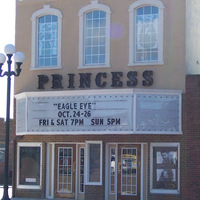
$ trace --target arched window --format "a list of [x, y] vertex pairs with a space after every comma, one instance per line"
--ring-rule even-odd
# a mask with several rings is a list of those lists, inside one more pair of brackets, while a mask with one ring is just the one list
[[50, 8], [50, 6], [45, 4], [44, 8], [37, 11], [33, 13], [32, 18], [32, 61], [31, 68], [34, 69], [54, 69], [61, 68], [61, 25], [62, 15], [60, 11], [56, 9]]
[[101, 4], [100, 4], [96, 1], [91, 1], [91, 4], [84, 7], [79, 11], [79, 68], [90, 68], [105, 67], [109, 67], [110, 65], [110, 16], [111, 12], [109, 7], [105, 5]]
[[141, 0], [137, 1], [130, 5], [129, 10], [129, 21], [130, 25], [129, 38], [129, 66], [140, 65], [159, 65], [163, 64], [163, 11], [164, 7], [161, 1], [157, 0]]

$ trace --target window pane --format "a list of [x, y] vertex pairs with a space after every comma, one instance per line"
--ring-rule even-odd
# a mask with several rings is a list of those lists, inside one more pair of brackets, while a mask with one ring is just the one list
[[136, 39], [135, 54], [135, 58], [136, 62], [146, 62], [157, 61], [158, 57], [157, 56], [157, 60], [155, 56], [154, 57], [150, 56], [153, 54], [150, 52], [154, 51], [154, 53], [158, 52], [158, 16], [159, 18], [158, 12], [158, 8], [153, 6], [145, 6], [137, 9], [136, 16]]
[[98, 64], [98, 56], [92, 56], [92, 63], [94, 64]]
[[101, 157], [100, 152], [100, 144], [90, 144], [89, 147], [89, 153], [90, 157], [89, 160], [90, 158], [89, 164], [90, 162], [89, 171], [89, 182], [100, 182], [100, 155]]
[[80, 161], [79, 168], [80, 166], [79, 177], [79, 181], [80, 179], [79, 183], [80, 185], [79, 186], [79, 190], [82, 194], [84, 191], [84, 148], [80, 148]]
[[154, 14], [158, 14], [158, 8], [153, 6], [152, 9], [152, 13]]
[[92, 63], [91, 60], [91, 56], [86, 56], [85, 59], [85, 63], [87, 64], [91, 64]]
[[93, 11], [93, 18], [99, 18], [99, 12], [101, 11], [95, 10], [97, 11]]
[[116, 170], [115, 171], [116, 166], [115, 168], [116, 162], [115, 164], [116, 160], [115, 162], [116, 155], [115, 148], [111, 148], [110, 151], [110, 187], [109, 185], [110, 190], [110, 194], [114, 194], [115, 192], [115, 178]]
[[151, 14], [151, 8], [153, 7], [149, 6], [145, 6], [144, 9], [144, 14]]
[[[106, 36], [106, 21], [105, 16], [106, 18], [106, 13], [102, 11], [98, 10], [94, 10], [86, 14], [85, 20], [84, 41], [85, 48], [84, 49], [84, 64], [89, 65], [94, 64], [98, 65], [99, 64], [105, 64], [105, 56]], [[102, 49], [103, 46], [103, 51]], [[89, 57], [87, 56], [90, 55]]]
[[20, 159], [19, 164], [20, 162], [19, 173], [19, 184], [22, 185], [40, 185], [40, 151], [41, 151], [40, 147], [20, 147]]
[[91, 51], [91, 47], [86, 47], [86, 55], [91, 55], [92, 49]]
[[122, 195], [132, 195], [136, 194], [136, 188], [135, 190], [137, 183], [137, 149], [133, 148], [123, 148], [122, 151], [121, 161], [122, 165], [122, 169], [121, 173], [122, 179], [122, 192], [121, 190]]
[[100, 18], [103, 18], [101, 19], [106, 18], [106, 12], [102, 12], [101, 10], [100, 14]]
[[4, 162], [5, 160], [5, 150], [4, 149], [0, 149], [0, 162]]
[[103, 63], [101, 64], [105, 63], [105, 56], [103, 55], [101, 56], [100, 54], [99, 59], [99, 63]]
[[[57, 64], [57, 59], [58, 39], [57, 35], [58, 31], [58, 17], [54, 15], [47, 15], [40, 17], [38, 20], [38, 66], [56, 66]], [[45, 59], [45, 62], [40, 60], [43, 58]], [[56, 59], [52, 59], [54, 54], [54, 58], [55, 58], [56, 55]]]
[[98, 22], [101, 22], [97, 19], [96, 18], [93, 22], [93, 26], [95, 27], [99, 27], [100, 23]]
[[137, 10], [137, 15], [143, 15], [143, 11], [144, 13], [143, 9], [144, 11], [143, 7], [139, 8]]
[[94, 46], [92, 50], [93, 52], [93, 54], [98, 54], [98, 46]]
[[70, 147], [61, 147], [59, 148], [58, 149], [58, 186], [59, 184], [58, 190], [59, 192], [70, 193], [72, 192], [72, 167], [73, 161], [72, 152], [72, 148]]
[[86, 19], [92, 19], [92, 12], [90, 12], [86, 14]]

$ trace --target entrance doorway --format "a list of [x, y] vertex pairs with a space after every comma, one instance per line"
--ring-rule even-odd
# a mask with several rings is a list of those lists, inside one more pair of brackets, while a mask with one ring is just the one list
[[55, 159], [54, 164], [54, 177], [52, 180], [54, 184], [53, 192], [54, 191], [53, 197], [56, 198], [71, 199], [75, 199], [84, 200], [85, 194], [84, 174], [85, 166], [85, 145], [83, 144], [56, 144], [54, 150]]
[[[146, 155], [144, 155], [144, 145], [136, 144], [107, 144], [107, 148], [106, 150], [107, 154], [106, 179], [106, 200], [141, 200], [145, 199], [146, 177]], [[141, 159], [143, 164], [141, 165]], [[145, 162], [143, 161], [145, 157]]]
[[55, 150], [55, 155], [57, 155], [55, 161], [55, 181], [54, 190], [55, 192], [54, 197], [57, 198], [75, 198], [75, 183], [76, 155], [76, 146], [74, 145], [56, 145]]

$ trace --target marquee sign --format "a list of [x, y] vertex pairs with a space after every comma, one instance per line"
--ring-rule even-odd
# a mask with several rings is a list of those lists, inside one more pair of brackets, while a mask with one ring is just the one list
[[63, 92], [23, 93], [17, 96], [17, 135], [26, 134], [92, 134], [123, 133], [143, 133], [147, 134], [164, 133], [181, 133], [181, 95], [176, 93], [168, 94], [160, 94], [154, 90], [154, 94], [148, 93], [148, 94], [137, 92], [140, 90], [101, 90], [101, 92], [93, 91], [86, 91]]
[[64, 132], [68, 131], [72, 132], [85, 131], [108, 131], [112, 130], [119, 131], [128, 131], [132, 130], [131, 121], [132, 121], [132, 117], [130, 109], [128, 109], [132, 107], [132, 99], [130, 95], [93, 95], [89, 96], [72, 96], [50, 97], [42, 97], [28, 98], [28, 131], [35, 132]]

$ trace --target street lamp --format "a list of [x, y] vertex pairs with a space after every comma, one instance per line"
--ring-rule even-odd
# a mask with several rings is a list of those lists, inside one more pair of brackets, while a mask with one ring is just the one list
[[[6, 61], [6, 57], [4, 54], [0, 53], [0, 77], [8, 76], [7, 77], [7, 98], [6, 117], [6, 127], [5, 146], [5, 160], [4, 177], [5, 175], [4, 182], [4, 192], [2, 200], [9, 200], [8, 191], [8, 178], [9, 158], [9, 139], [10, 119], [10, 90], [11, 76], [19, 76], [21, 71], [21, 68], [20, 68], [25, 59], [25, 57], [23, 53], [21, 52], [16, 52], [15, 54], [15, 46], [11, 45], [13, 44], [9, 44], [5, 46], [4, 51], [8, 58], [7, 62], [8, 66], [8, 70], [2, 70], [2, 67], [5, 61]], [[14, 60], [16, 64], [16, 69], [13, 71], [11, 71], [11, 66], [12, 62], [11, 59], [13, 55], [14, 53]]]

